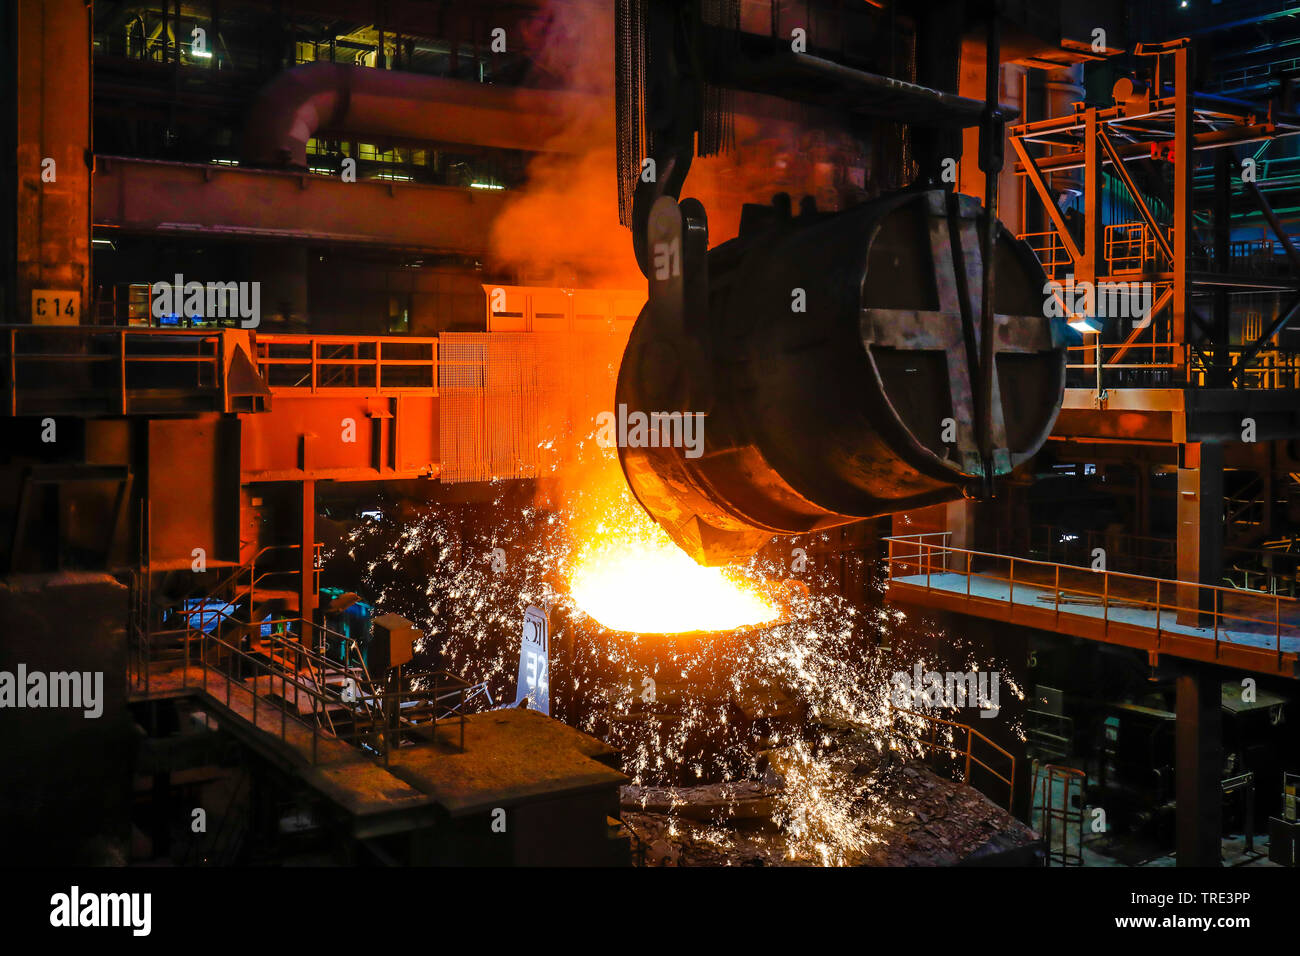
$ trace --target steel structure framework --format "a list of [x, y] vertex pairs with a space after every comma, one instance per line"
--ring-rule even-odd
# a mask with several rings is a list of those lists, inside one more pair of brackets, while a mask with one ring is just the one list
[[[1132, 82], [1108, 109], [1076, 102], [1073, 114], [1014, 125], [1007, 132], [1019, 161], [1016, 168], [1040, 200], [1052, 229], [1022, 235], [1035, 249], [1049, 277], [1097, 287], [1136, 282], [1151, 283], [1151, 310], [1124, 335], [1098, 330], [1072, 351], [1082, 359], [1070, 364], [1076, 375], [1091, 373], [1097, 397], [1116, 385], [1204, 385], [1214, 387], [1297, 388], [1300, 384], [1292, 358], [1267, 345], [1300, 309], [1300, 269], [1261, 269], [1261, 254], [1273, 262], [1273, 244], [1233, 247], [1226, 233], [1230, 153], [1217, 155], [1215, 239], [1212, 249], [1204, 249], [1196, 236], [1193, 198], [1194, 154], [1300, 133], [1300, 117], [1262, 110], [1254, 104], [1192, 90], [1188, 38], [1136, 46], [1134, 55], [1150, 62], [1153, 80], [1148, 88]], [[1225, 295], [1245, 291], [1298, 293], [1296, 300], [1250, 342], [1229, 343]], [[1172, 222], [1161, 222], [1127, 164], [1152, 158], [1172, 165]], [[1047, 178], [1050, 173], [1083, 168], [1083, 231], [1077, 236], [1058, 206]], [[1122, 184], [1139, 216], [1137, 222], [1102, 223], [1103, 169]], [[1300, 256], [1257, 187], [1244, 179], [1291, 267], [1300, 267]], [[1195, 298], [1209, 295], [1216, 299], [1214, 316], [1207, 318], [1196, 307]], [[1051, 148], [1051, 155], [1035, 157], [1032, 146]], [[1269, 374], [1254, 371], [1262, 363]]]

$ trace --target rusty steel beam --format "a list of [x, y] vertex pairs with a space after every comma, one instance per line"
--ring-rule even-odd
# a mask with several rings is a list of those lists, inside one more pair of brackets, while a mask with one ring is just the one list
[[1180, 867], [1221, 867], [1222, 813], [1223, 732], [1221, 676], [1217, 670], [1182, 667], [1176, 678], [1175, 727], [1175, 822], [1176, 864]]
[[1288, 326], [1293, 319], [1300, 313], [1300, 297], [1297, 297], [1290, 305], [1261, 335], [1243, 351], [1231, 370], [1230, 377], [1233, 382], [1247, 369], [1267, 343], [1276, 335]]
[[1263, 193], [1255, 182], [1251, 181], [1247, 185], [1260, 207], [1261, 211], [1273, 232], [1281, 244], [1288, 258], [1296, 270], [1300, 272], [1300, 253], [1296, 249], [1289, 235], [1285, 230]]
[[316, 480], [308, 478], [300, 482], [299, 572], [299, 612], [305, 622], [312, 622], [318, 603], [318, 594], [316, 588], [315, 548]]
[[995, 354], [994, 266], [996, 259], [994, 253], [999, 225], [997, 217], [999, 175], [1003, 166], [1003, 118], [998, 105], [1001, 36], [995, 7], [988, 19], [986, 38], [986, 107], [981, 123], [978, 164], [985, 177], [985, 207], [981, 233], [981, 299], [979, 369], [979, 387], [977, 391], [978, 435], [983, 474], [983, 494], [991, 497], [995, 470], [993, 461], [994, 445], [993, 403], [995, 384], [994, 358]]
[[1136, 326], [1109, 361], [1104, 364], [1111, 365], [1117, 364], [1130, 348], [1134, 346], [1137, 339], [1146, 328], [1151, 328], [1154, 340], [1154, 317], [1173, 299], [1173, 288], [1171, 286], [1166, 288], [1154, 302], [1148, 315], [1150, 321], [1145, 325]]
[[[1219, 130], [1197, 134], [1192, 140], [1192, 150], [1199, 151], [1221, 148], [1298, 134], [1300, 130], [1283, 129], [1272, 123], [1258, 123], [1225, 130]], [[1045, 158], [1038, 164], [1041, 171], [1050, 173], [1084, 166], [1086, 161], [1082, 149]], [[1149, 143], [1122, 144], [1115, 149], [1125, 162], [1152, 158]], [[1023, 174], [1027, 171], [1019, 166], [1015, 169], [1018, 174]]]
[[[1093, 283], [1098, 280], [1103, 248], [1101, 219], [1101, 168], [1097, 151], [1097, 135], [1100, 129], [1095, 107], [1085, 111], [1085, 155], [1087, 160], [1084, 177], [1084, 221], [1085, 237], [1083, 262], [1076, 264], [1076, 278]], [[1100, 336], [1095, 343], [1098, 353], [1098, 364], [1100, 364]]]
[[271, 410], [240, 415], [240, 469], [242, 482], [326, 480], [345, 481], [386, 480], [436, 476], [442, 470], [438, 443], [439, 399], [433, 391], [399, 396], [380, 396], [359, 388], [354, 395], [278, 392]]
[[1175, 111], [1173, 208], [1174, 218], [1174, 242], [1172, 266], [1174, 274], [1173, 290], [1171, 340], [1177, 342], [1186, 342], [1186, 315], [1192, 309], [1190, 285], [1187, 280], [1187, 262], [1191, 247], [1194, 162], [1191, 155], [1194, 138], [1193, 125], [1194, 117], [1190, 115], [1191, 78], [1188, 48], [1184, 44], [1174, 49], [1175, 65]]
[[1021, 160], [1027, 175], [1072, 260], [1076, 265], [1083, 260], [1083, 255], [1076, 245], [1052, 196], [1042, 173], [1042, 167], [1028, 153], [1021, 138], [1014, 135], [1008, 138]]
[[1140, 191], [1135, 184], [1117, 153], [1114, 145], [1107, 134], [1103, 124], [1097, 128], [1096, 134], [1099, 142], [1114, 168], [1114, 172], [1121, 180], [1128, 191], [1141, 217], [1153, 234], [1159, 246], [1169, 262], [1173, 262], [1173, 251], [1162, 229], [1156, 221]]

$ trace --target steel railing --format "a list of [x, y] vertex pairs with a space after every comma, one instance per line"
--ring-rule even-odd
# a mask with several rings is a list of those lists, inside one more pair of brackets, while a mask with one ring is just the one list
[[[417, 676], [414, 680], [431, 681], [430, 686], [389, 691], [380, 689], [369, 673], [357, 641], [300, 617], [284, 617], [252, 622], [217, 611], [209, 612], [220, 617], [211, 633], [188, 622], [186, 628], [170, 632], [184, 641], [182, 688], [196, 687], [209, 694], [209, 671], [219, 673], [225, 677], [225, 702], [228, 710], [236, 687], [251, 695], [252, 721], [257, 727], [258, 698], [281, 710], [279, 737], [285, 740], [289, 716], [312, 731], [311, 762], [317, 763], [320, 739], [334, 739], [357, 746], [383, 757], [386, 764], [403, 731], [422, 726], [402, 709], [411, 705], [427, 705], [431, 730], [436, 738], [436, 721], [448, 717], [459, 717], [460, 745], [463, 750], [465, 706], [470, 684], [446, 672]], [[247, 645], [231, 642], [219, 631], [223, 624], [248, 637]], [[336, 726], [332, 713], [346, 712], [355, 730], [346, 734]], [[267, 627], [299, 628], [299, 633], [261, 633]], [[191, 684], [191, 670], [197, 664], [202, 676], [197, 686]], [[277, 679], [281, 688], [276, 702], [266, 696], [274, 694]], [[263, 694], [258, 684], [261, 677], [266, 677], [267, 693]], [[330, 676], [342, 685], [337, 692], [329, 686]], [[331, 656], [332, 644], [339, 647], [339, 656]], [[250, 632], [255, 629], [260, 634], [255, 641]]]
[[[460, 734], [459, 748], [464, 749], [465, 715], [463, 699], [468, 684], [456, 676], [440, 672], [426, 677], [432, 680], [431, 687], [384, 692], [358, 682], [351, 701], [345, 693], [337, 694], [275, 661], [274, 657], [240, 647], [216, 634], [203, 633], [186, 639], [184, 688], [198, 690], [211, 700], [252, 723], [255, 728], [279, 738], [284, 743], [299, 750], [289, 739], [291, 725], [311, 732], [308, 759], [313, 766], [319, 763], [321, 741], [340, 742], [382, 758], [388, 766], [392, 753], [402, 745], [402, 734], [416, 733], [427, 728], [433, 741], [437, 739], [439, 719], [458, 718]], [[286, 636], [273, 635], [262, 640], [285, 656], [312, 653], [299, 642]], [[332, 710], [349, 713], [353, 729], [345, 732], [332, 724], [328, 728], [318, 716]], [[279, 714], [279, 728], [258, 721], [259, 704]], [[422, 723], [401, 711], [408, 704], [424, 705], [428, 720]], [[241, 694], [247, 699], [251, 713], [245, 716], [235, 706]], [[304, 719], [302, 697], [309, 699], [309, 712], [318, 719]], [[191, 685], [191, 669], [197, 666], [199, 679]]]
[[[1187, 345], [1165, 342], [1150, 342], [1126, 344], [1117, 342], [1100, 344], [1103, 371], [1131, 369], [1178, 369], [1184, 367], [1188, 350]], [[1096, 370], [1098, 344], [1091, 344], [1067, 346], [1067, 370]], [[1116, 358], [1125, 359], [1131, 352], [1138, 361], [1118, 362]], [[1140, 360], [1145, 355], [1146, 361]]]
[[[1113, 609], [1153, 611], [1154, 650], [1159, 653], [1169, 614], [1193, 618], [1197, 629], [1212, 630], [1212, 638], [1169, 631], [1183, 639], [1213, 641], [1214, 658], [1218, 658], [1227, 631], [1273, 637], [1279, 669], [1285, 656], [1282, 647], [1283, 621], [1297, 620], [1300, 610], [1295, 599], [1279, 595], [1101, 569], [1097, 570], [1039, 560], [952, 547], [949, 543], [951, 531], [888, 537], [887, 571], [889, 579], [924, 577], [924, 589], [963, 594], [970, 599], [1015, 606], [1016, 587], [1052, 591], [1052, 609], [1058, 623], [1062, 613], [1071, 614], [1073, 607], [1092, 606], [1101, 608], [1105, 635], [1110, 635]], [[973, 590], [975, 580], [1008, 585], [1005, 598]], [[934, 574], [955, 574], [964, 580], [964, 587], [933, 587]], [[1227, 603], [1260, 607], [1259, 615], [1227, 610]], [[1253, 646], [1227, 640], [1234, 647]], [[920, 580], [906, 583], [920, 586]]]
[[[1213, 372], [1190, 346], [1184, 343], [1159, 342], [1127, 343], [1114, 342], [1100, 344], [1101, 373], [1104, 377], [1103, 385], [1112, 388], [1135, 387], [1203, 387], [1209, 384]], [[1248, 368], [1244, 369], [1235, 380], [1235, 387], [1251, 389], [1300, 389], [1300, 353], [1267, 347], [1255, 353]], [[1093, 387], [1096, 381], [1098, 347], [1096, 343], [1067, 346], [1067, 373], [1086, 373], [1070, 386]], [[1241, 345], [1233, 345], [1227, 349], [1227, 358], [1233, 365], [1239, 361], [1246, 348]]]
[[420, 338], [403, 336], [380, 337], [260, 334], [256, 337], [257, 359], [263, 378], [272, 390], [301, 390], [317, 393], [339, 390], [352, 391], [359, 388], [388, 393], [437, 391], [438, 339], [433, 337]]
[[[899, 707], [890, 704], [890, 733], [893, 738], [904, 740], [918, 745], [924, 750], [945, 752], [954, 757], [964, 759], [963, 783], [971, 784], [971, 765], [978, 766], [1008, 787], [1007, 808], [1011, 812], [1014, 801], [1015, 759], [1012, 754], [969, 725], [941, 718], [919, 711]], [[1008, 760], [1009, 768], [1005, 776], [973, 753], [976, 739]], [[929, 732], [928, 738], [911, 736], [898, 730], [895, 719], [899, 713], [924, 721]], [[966, 739], [964, 748], [956, 747], [939, 739], [941, 728], [946, 728], [949, 735], [965, 731]]]
[[[1156, 235], [1145, 222], [1137, 221], [1105, 225], [1103, 231], [1103, 257], [1108, 266], [1107, 274], [1126, 274], [1145, 271], [1152, 263], [1160, 263], [1162, 267], [1168, 266]], [[1168, 244], [1172, 247], [1174, 229], [1165, 227], [1164, 232]]]
[[[239, 331], [125, 327], [24, 325], [3, 327], [1, 336], [9, 415], [88, 410], [120, 414], [156, 407], [147, 403], [167, 400], [201, 402], [199, 407], [225, 411], [227, 335], [243, 335]], [[273, 392], [305, 392], [315, 394], [347, 394], [362, 390], [377, 394], [437, 394], [439, 353], [437, 337], [316, 335], [273, 333], [251, 334], [259, 376]]]
[[[1031, 790], [1031, 813], [1037, 812], [1046, 851], [1046, 865], [1083, 866], [1083, 826], [1085, 813], [1081, 802], [1086, 793], [1087, 777], [1083, 770], [1063, 765], [1047, 764], [1033, 767]], [[1060, 841], [1059, 848], [1053, 845], [1053, 829], [1059, 829]], [[1061, 798], [1059, 804], [1056, 799], [1057, 784], [1060, 784]], [[1075, 837], [1072, 848], [1070, 837], [1072, 831]]]
[[[321, 738], [338, 739], [383, 757], [386, 764], [404, 732], [424, 727], [419, 718], [426, 716], [436, 739], [438, 719], [459, 718], [460, 748], [464, 747], [466, 703], [473, 686], [446, 671], [414, 676], [406, 689], [399, 671], [396, 690], [381, 690], [371, 677], [357, 641], [301, 616], [272, 615], [263, 620], [252, 620], [260, 583], [279, 575], [301, 576], [301, 570], [257, 569], [272, 553], [301, 551], [301, 545], [271, 545], [262, 548], [203, 595], [182, 604], [183, 628], [154, 629], [147, 618], [133, 624], [134, 648], [127, 659], [129, 688], [149, 694], [151, 673], [159, 664], [181, 669], [181, 689], [197, 688], [209, 694], [209, 671], [224, 675], [226, 705], [229, 710], [233, 692], [251, 694], [252, 721], [256, 727], [259, 698], [281, 710], [279, 737], [286, 741], [290, 720], [312, 731], [311, 762], [316, 763]], [[355, 730], [344, 734], [334, 723], [334, 714], [346, 712]], [[134, 602], [145, 586], [139, 573], [133, 576]], [[346, 690], [335, 691], [328, 686], [331, 677]], [[191, 683], [196, 661], [202, 681]], [[269, 699], [279, 681], [279, 703]], [[225, 633], [236, 632], [239, 644], [227, 639]], [[262, 692], [259, 679], [265, 679], [266, 693]]]
[[180, 332], [164, 330], [117, 329], [76, 326], [7, 326], [3, 331], [9, 414], [15, 415], [64, 410], [98, 410], [124, 414], [131, 410], [131, 400], [166, 389], [215, 403], [221, 395], [225, 343], [220, 332]]
[[1065, 244], [1057, 231], [1053, 230], [1020, 234], [1018, 238], [1027, 243], [1038, 259], [1045, 273], [1051, 277], [1063, 276], [1073, 268], [1074, 263]]
[[[230, 615], [222, 613], [228, 607], [232, 614], [241, 598], [247, 594], [250, 602], [254, 600], [258, 586], [271, 578], [286, 577], [292, 581], [301, 579], [301, 570], [279, 568], [265, 569], [259, 574], [256, 564], [270, 554], [301, 551], [301, 544], [263, 546], [243, 564], [235, 568], [208, 591], [183, 600], [181, 613], [185, 615], [186, 627], [181, 629], [154, 628], [148, 595], [152, 584], [150, 568], [145, 564], [131, 575], [133, 588], [131, 633], [136, 649], [129, 657], [128, 685], [131, 691], [142, 691], [147, 697], [150, 692], [150, 677], [153, 665], [169, 659], [166, 654], [159, 654], [158, 640], [175, 639], [188, 632], [194, 614], [200, 614], [200, 625], [207, 623], [206, 615], [210, 613], [214, 620]], [[313, 560], [313, 573], [319, 578], [319, 560]], [[175, 661], [180, 651], [172, 647], [171, 663]], [[312, 547], [318, 556], [322, 545], [317, 543]], [[207, 610], [213, 605], [218, 605], [217, 609]]]
[[[1052, 524], [1037, 524], [1008, 529], [998, 528], [994, 541], [996, 553], [1079, 566], [1089, 566], [1096, 547], [1104, 548], [1113, 569], [1162, 578], [1177, 573], [1177, 542], [1171, 538], [1105, 530], [1081, 529]], [[1224, 549], [1225, 560], [1224, 582], [1239, 590], [1296, 596], [1297, 574], [1300, 570], [1300, 553], [1279, 547], [1267, 548], [1226, 545]], [[1244, 584], [1240, 587], [1230, 581], [1229, 574], [1237, 571], [1244, 575]], [[1251, 576], [1258, 576], [1266, 582], [1265, 586], [1251, 588]]]
[[[131, 632], [136, 648], [127, 660], [127, 681], [130, 691], [143, 691], [145, 697], [149, 695], [149, 677], [155, 664], [167, 658], [157, 653], [157, 641], [177, 637], [189, 630], [191, 617], [186, 617], [186, 627], [181, 630], [167, 630], [153, 627], [152, 612], [148, 597], [152, 582], [152, 572], [142, 558], [142, 566], [130, 576], [134, 591], [131, 606]], [[182, 605], [182, 615], [200, 614], [201, 625], [208, 622], [201, 614], [209, 605], [221, 605], [211, 614], [220, 616], [227, 606], [232, 612], [245, 593], [251, 600], [256, 597], [257, 587], [264, 585], [266, 580], [276, 578], [302, 579], [302, 571], [297, 568], [272, 568], [257, 572], [257, 563], [273, 553], [290, 553], [302, 550], [302, 545], [266, 545], [199, 596], [186, 598]], [[320, 541], [311, 546], [316, 556], [312, 561], [313, 591], [318, 591], [317, 582], [320, 577]]]

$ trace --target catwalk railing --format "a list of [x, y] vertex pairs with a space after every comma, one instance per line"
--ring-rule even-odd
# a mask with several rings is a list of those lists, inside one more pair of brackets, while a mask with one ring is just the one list
[[152, 411], [163, 401], [192, 403], [188, 407], [223, 410], [224, 339], [220, 332], [177, 332], [158, 330], [103, 329], [77, 326], [9, 326], [2, 330], [9, 415], [83, 412], [129, 414], [145, 402]]
[[[1191, 345], [1163, 342], [1108, 342], [1100, 344], [1101, 366], [1100, 380], [1102, 388], [1175, 388], [1187, 386], [1204, 387], [1210, 384], [1214, 371], [1205, 357]], [[1300, 353], [1274, 348], [1264, 348], [1253, 353], [1248, 367], [1243, 367], [1235, 381], [1235, 387], [1253, 389], [1300, 389]], [[1095, 342], [1067, 347], [1067, 384], [1071, 387], [1097, 387], [1098, 346]], [[1249, 346], [1233, 345], [1227, 348], [1227, 356], [1234, 367], [1240, 360]]]
[[[1174, 538], [1054, 525], [1033, 524], [997, 528], [994, 540], [996, 553], [1086, 568], [1090, 566], [1096, 548], [1103, 548], [1113, 570], [1164, 579], [1177, 572], [1177, 542]], [[1280, 538], [1278, 548], [1225, 546], [1223, 584], [1234, 589], [1295, 597], [1300, 569], [1300, 551], [1290, 550], [1296, 543]], [[1242, 585], [1235, 584], [1236, 575], [1241, 575]], [[1257, 500], [1249, 505], [1263, 507]]]
[[[1165, 643], [1177, 637], [1182, 654], [1189, 642], [1202, 646], [1204, 658], [1218, 660], [1225, 647], [1275, 654], [1279, 671], [1283, 669], [1284, 657], [1296, 658], [1295, 652], [1283, 650], [1283, 637], [1296, 638], [1300, 604], [1294, 599], [1274, 594], [1090, 568], [960, 548], [950, 546], [951, 531], [888, 537], [887, 573], [891, 582], [964, 599], [969, 602], [1003, 607], [1011, 618], [1016, 608], [1031, 610], [1036, 618], [1060, 624], [1063, 616], [1087, 617], [1102, 640], [1110, 639], [1112, 628], [1149, 630], [1154, 653], [1166, 651]], [[1208, 631], [1210, 636], [1190, 632]]]
[[[890, 733], [893, 738], [913, 743], [925, 751], [945, 753], [955, 758], [964, 759], [963, 782], [972, 786], [972, 765], [981, 768], [994, 778], [1007, 786], [1007, 810], [1012, 812], [1015, 789], [1015, 759], [1012, 754], [969, 725], [945, 719], [920, 711], [897, 707], [890, 704]], [[974, 747], [977, 740], [1006, 760], [1008, 767], [1005, 775], [974, 754]], [[898, 714], [920, 722], [924, 728], [924, 736], [915, 736], [898, 729]], [[965, 735], [965, 747], [954, 746], [963, 731]]]
[[9, 326], [0, 328], [0, 366], [3, 370], [8, 412], [11, 416], [47, 414], [116, 414], [215, 411], [263, 411], [266, 393], [413, 395], [437, 395], [440, 340], [434, 337], [314, 335], [223, 329], [204, 330], [78, 326]]
[[[459, 745], [463, 750], [467, 695], [473, 688], [463, 679], [445, 672], [405, 676], [398, 670], [385, 688], [372, 679], [357, 641], [302, 616], [272, 614], [255, 621], [259, 595], [274, 602], [284, 591], [257, 587], [271, 578], [296, 572], [266, 567], [270, 553], [300, 551], [297, 545], [264, 547], [205, 594], [182, 606], [183, 627], [153, 629], [146, 600], [132, 630], [134, 645], [129, 656], [128, 689], [148, 696], [156, 686], [155, 672], [180, 673], [180, 692], [199, 691], [283, 743], [295, 746], [314, 764], [318, 762], [322, 740], [339, 741], [384, 759], [385, 765], [406, 737], [426, 732], [436, 741], [439, 720], [454, 718], [459, 722]], [[132, 583], [138, 589], [144, 586], [140, 575]], [[265, 717], [278, 712], [279, 722]]]
[[315, 393], [364, 389], [378, 393], [435, 392], [438, 384], [438, 339], [401, 336], [376, 337], [293, 334], [259, 334], [256, 338], [257, 364], [264, 380], [273, 391], [304, 390]]

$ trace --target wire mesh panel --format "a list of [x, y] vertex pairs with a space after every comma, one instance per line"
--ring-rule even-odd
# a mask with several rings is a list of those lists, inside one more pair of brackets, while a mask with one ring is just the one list
[[525, 333], [447, 333], [441, 336], [439, 374], [441, 479], [446, 482], [482, 481], [536, 477], [539, 472], [540, 433], [538, 425], [538, 409], [548, 376], [542, 362], [536, 336]]
[[439, 435], [441, 470], [440, 479], [445, 482], [484, 481], [490, 477], [484, 445], [486, 434], [484, 419], [487, 335], [479, 333], [444, 333], [439, 340]]
[[554, 474], [574, 444], [594, 434], [598, 412], [613, 409], [614, 384], [626, 334], [612, 333], [493, 332], [489, 333], [445, 333], [440, 337], [439, 364], [441, 478], [445, 483], [545, 477]]

